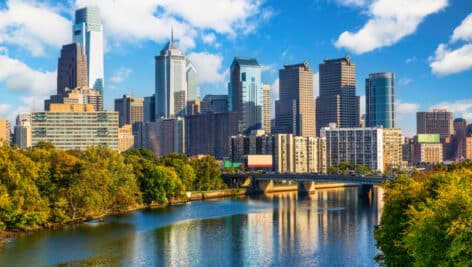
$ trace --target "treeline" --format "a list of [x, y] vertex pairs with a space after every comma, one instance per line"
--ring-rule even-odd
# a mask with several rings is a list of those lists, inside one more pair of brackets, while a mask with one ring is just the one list
[[386, 184], [383, 212], [380, 225], [375, 229], [375, 238], [381, 253], [376, 257], [378, 262], [387, 266], [472, 266], [472, 161], [446, 166], [438, 166], [432, 171], [424, 173], [415, 173], [410, 177], [402, 176]]
[[342, 162], [337, 166], [330, 166], [327, 170], [328, 174], [341, 174], [345, 175], [354, 174], [364, 174], [369, 175], [373, 174], [373, 173], [372, 169], [368, 166], [364, 165], [351, 163], [347, 162]]
[[100, 216], [114, 212], [122, 212], [144, 204], [166, 204], [169, 200], [185, 198], [185, 191], [198, 191], [220, 189], [226, 187], [221, 178], [220, 170], [215, 158], [208, 156], [197, 159], [175, 154], [160, 159], [148, 150], [130, 150], [120, 154], [104, 146], [90, 147], [85, 151], [64, 151], [56, 149], [49, 143], [41, 143], [29, 150], [17, 150], [6, 146], [0, 147], [0, 230], [30, 230]]

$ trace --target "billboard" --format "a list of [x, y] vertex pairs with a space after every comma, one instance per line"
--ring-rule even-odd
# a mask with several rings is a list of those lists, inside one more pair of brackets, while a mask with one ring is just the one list
[[272, 155], [247, 155], [247, 167], [250, 168], [271, 168], [272, 166]]
[[417, 137], [417, 142], [420, 143], [439, 143], [440, 141], [440, 134], [418, 134]]

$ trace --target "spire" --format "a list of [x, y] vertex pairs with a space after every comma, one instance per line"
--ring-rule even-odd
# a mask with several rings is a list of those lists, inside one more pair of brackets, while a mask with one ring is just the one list
[[173, 27], [171, 27], [171, 40], [170, 41], [172, 45], [173, 43]]

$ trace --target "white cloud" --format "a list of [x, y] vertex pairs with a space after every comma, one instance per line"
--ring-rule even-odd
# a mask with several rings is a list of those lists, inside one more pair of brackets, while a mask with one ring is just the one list
[[19, 46], [29, 51], [34, 56], [40, 56], [45, 54], [46, 47], [52, 47], [59, 48], [62, 44], [70, 43], [71, 39], [71, 22], [57, 13], [57, 7], [51, 6], [45, 3], [18, 1], [11, 0], [6, 2], [6, 8], [0, 11], [0, 43]]
[[418, 0], [414, 1], [408, 0], [377, 0], [370, 5], [368, 12], [371, 18], [368, 21], [360, 30], [354, 33], [346, 31], [341, 34], [335, 44], [337, 48], [343, 47], [357, 54], [361, 54], [383, 47], [393, 45], [405, 37], [414, 33], [421, 22], [428, 16], [441, 10], [447, 6], [448, 0]]
[[472, 112], [472, 99], [462, 99], [464, 100], [459, 100], [451, 102], [442, 102], [435, 105], [431, 107], [431, 111], [433, 109], [446, 109], [450, 112], [456, 113], [459, 114], [470, 112]]
[[19, 100], [20, 104], [16, 106], [13, 106], [9, 104], [4, 104], [0, 103], [0, 117], [5, 118], [10, 121], [12, 127], [16, 120], [16, 116], [19, 114], [30, 113], [34, 111], [42, 110], [44, 106], [44, 100], [49, 97], [45, 95], [33, 95], [26, 97], [20, 97]]
[[416, 112], [418, 112], [420, 108], [420, 104], [403, 102], [398, 99], [395, 102], [395, 121], [396, 127], [402, 128], [403, 135], [411, 137], [416, 134]]
[[3, 118], [7, 117], [7, 115], [10, 109], [11, 109], [11, 105], [9, 104], [4, 103], [0, 103], [0, 117]]
[[406, 86], [412, 82], [413, 82], [413, 79], [406, 77], [402, 77], [401, 79], [400, 77], [398, 84], [401, 86]]
[[460, 26], [459, 26], [455, 29], [451, 38], [451, 42], [456, 42], [460, 40], [467, 41], [472, 41], [472, 13], [471, 13], [463, 20]]
[[207, 44], [212, 45], [215, 43], [216, 39], [216, 37], [214, 33], [209, 33], [207, 34], [203, 34], [202, 37], [202, 41]]
[[412, 116], [417, 114], [415, 113], [419, 110], [420, 106], [419, 104], [413, 103], [408, 103], [407, 103], [399, 100], [395, 101], [395, 113], [400, 116], [403, 115], [408, 115]]
[[5, 55], [0, 55], [0, 81], [6, 81], [6, 89], [10, 91], [26, 92], [38, 94], [48, 94], [54, 91], [56, 87], [56, 72], [45, 72], [34, 70], [19, 60], [11, 58]]
[[366, 5], [367, 3], [367, 1], [365, 0], [335, 0], [335, 2], [341, 5], [351, 7], [349, 6], [357, 7], [361, 7]]
[[262, 72], [274, 72], [276, 71], [276, 67], [275, 64], [268, 64], [266, 65], [262, 64], [261, 67]]
[[405, 61], [406, 64], [409, 64], [417, 61], [417, 60], [416, 56], [412, 56], [414, 57], [407, 58]]
[[122, 67], [122, 68], [117, 69], [113, 75], [110, 79], [111, 82], [114, 83], [121, 83], [129, 77], [129, 76], [132, 72], [133, 71], [129, 68]]
[[188, 55], [189, 59], [195, 67], [198, 73], [199, 83], [216, 83], [223, 82], [225, 77], [225, 73], [222, 66], [223, 57], [220, 55], [211, 54], [206, 52], [199, 53], [192, 53]]
[[472, 68], [472, 44], [465, 45], [460, 48], [453, 50], [448, 48], [446, 44], [440, 44], [436, 50], [434, 57], [431, 58], [430, 66], [434, 74], [440, 76], [445, 76], [451, 74], [462, 72], [468, 70]]
[[449, 48], [448, 44], [440, 44], [436, 50], [435, 55], [429, 58], [432, 71], [436, 76], [444, 76], [465, 71], [472, 69], [472, 13], [467, 16], [457, 28], [455, 28], [450, 40], [450, 45], [460, 40], [468, 42], [460, 47], [455, 49]]

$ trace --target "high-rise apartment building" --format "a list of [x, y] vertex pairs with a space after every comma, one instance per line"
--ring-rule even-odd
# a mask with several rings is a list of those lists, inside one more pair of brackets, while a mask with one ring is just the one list
[[238, 125], [240, 133], [249, 134], [252, 130], [261, 129], [263, 126], [263, 91], [261, 79], [261, 67], [255, 58], [243, 58], [235, 57], [230, 68], [230, 81], [228, 87], [228, 111], [239, 113], [239, 121]]
[[351, 57], [347, 56], [346, 57], [337, 59], [325, 59], [323, 63], [319, 65], [319, 96], [316, 101], [316, 116], [317, 134], [322, 127], [326, 127], [331, 123], [336, 123], [337, 127], [343, 128], [352, 127], [359, 127], [359, 117], [360, 99], [356, 94], [356, 70], [355, 63], [351, 61]]
[[61, 50], [61, 55], [58, 60], [57, 77], [57, 95], [61, 96], [65, 96], [67, 88], [71, 90], [78, 87], [88, 86], [87, 59], [85, 52], [81, 44], [77, 43], [72, 44], [64, 45]]
[[122, 98], [115, 99], [114, 108], [119, 114], [119, 126], [122, 127], [127, 124], [132, 125], [137, 122], [143, 122], [144, 118], [144, 98], [139, 98], [124, 94]]
[[395, 128], [394, 115], [394, 74], [389, 72], [379, 73], [369, 74], [369, 78], [366, 79], [366, 112], [365, 127], [372, 127], [381, 126], [385, 128]]
[[58, 149], [67, 150], [71, 150], [78, 149], [83, 150], [92, 145], [104, 145], [114, 150], [118, 151], [118, 113], [113, 111], [96, 111], [92, 105], [76, 104], [51, 104], [49, 111], [32, 112], [31, 117], [32, 139], [32, 146], [36, 145], [41, 141], [52, 142]]
[[171, 39], [155, 58], [155, 105], [155, 113], [156, 119], [163, 117], [168, 118], [176, 116], [184, 116], [187, 102], [187, 92], [188, 88], [187, 83], [187, 59], [182, 53], [174, 44], [173, 37], [173, 33], [171, 33]]
[[315, 111], [315, 102], [313, 96], [313, 69], [308, 67], [306, 60], [304, 63], [292, 65], [285, 65], [283, 69], [279, 70], [279, 99], [276, 103], [275, 117], [276, 121], [276, 128], [278, 133], [290, 133], [299, 136], [316, 136]]
[[401, 166], [402, 150], [401, 129], [367, 128], [331, 128], [327, 127], [322, 129], [322, 136], [326, 137], [327, 165], [329, 167], [338, 165], [343, 162], [358, 164], [368, 166], [373, 170], [384, 172], [387, 168], [398, 168]]
[[98, 91], [103, 97], [104, 83], [104, 56], [103, 33], [103, 26], [101, 22], [100, 11], [97, 7], [87, 7], [76, 10], [75, 15], [75, 19], [73, 27], [73, 42], [78, 43], [82, 46], [85, 52], [87, 61], [88, 81], [88, 86]]
[[271, 123], [270, 106], [271, 102], [270, 95], [270, 85], [263, 84], [263, 128], [266, 134], [271, 132]]
[[19, 114], [16, 119], [16, 124], [14, 128], [14, 142], [18, 147], [19, 148], [24, 148], [22, 149], [28, 148], [32, 146], [32, 142], [31, 121], [31, 115], [29, 114]]
[[411, 157], [414, 164], [426, 163], [431, 164], [435, 164], [442, 163], [444, 158], [444, 150], [443, 145], [440, 141], [440, 134], [418, 134], [414, 143], [411, 147]]
[[10, 126], [9, 121], [5, 119], [0, 119], [0, 146], [5, 145], [3, 144], [10, 145], [10, 135], [11, 137]]
[[445, 109], [433, 109], [433, 112], [417, 112], [417, 134], [440, 134], [441, 138], [448, 137], [454, 133], [452, 115], [453, 114]]

